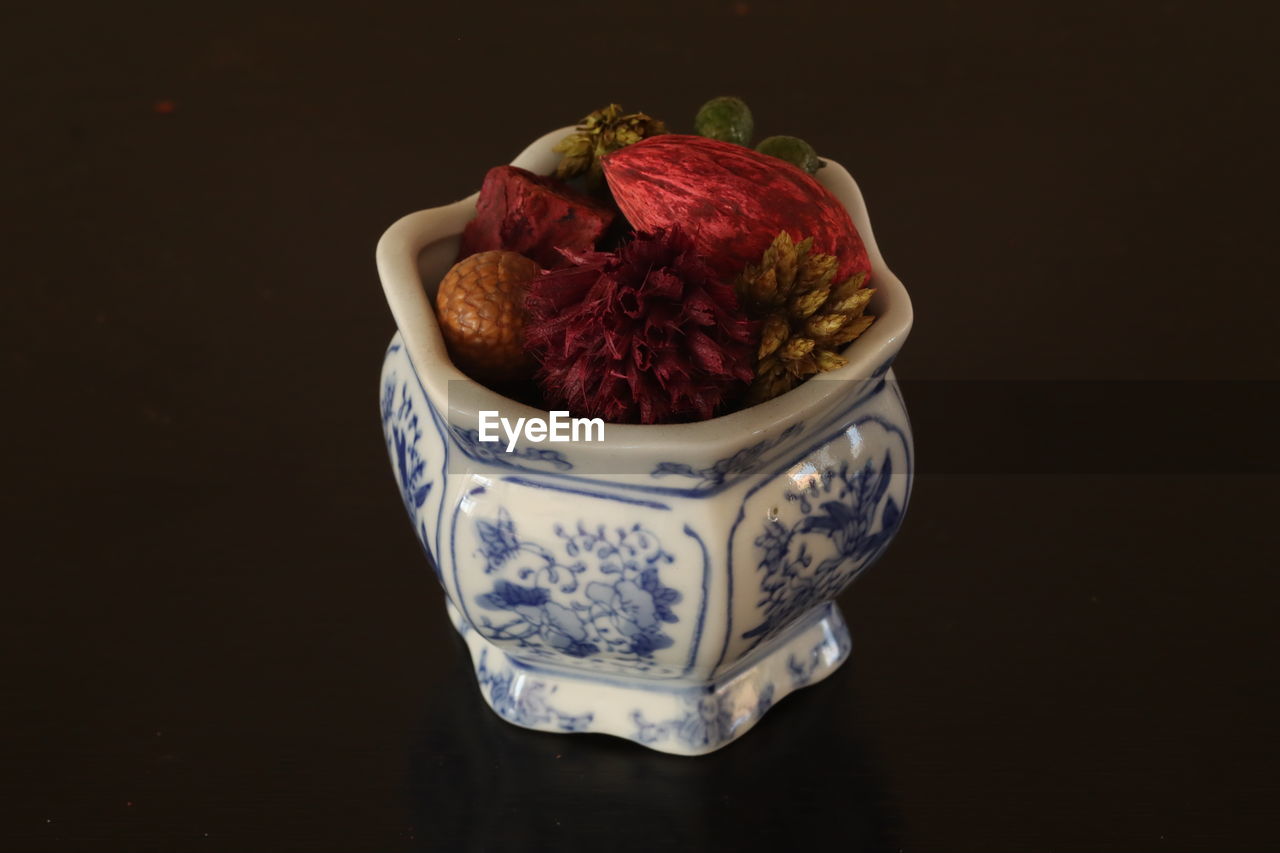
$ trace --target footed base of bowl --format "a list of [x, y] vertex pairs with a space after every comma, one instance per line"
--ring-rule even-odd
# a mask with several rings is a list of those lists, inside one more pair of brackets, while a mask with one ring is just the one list
[[587, 674], [514, 659], [470, 627], [448, 603], [449, 617], [469, 647], [483, 698], [497, 714], [510, 723], [541, 731], [602, 733], [625, 738], [661, 752], [683, 755], [707, 754], [729, 744], [753, 727], [774, 704], [793, 691], [829, 676], [849, 655], [851, 637], [836, 604], [829, 603], [748, 660], [710, 682], [672, 681]]

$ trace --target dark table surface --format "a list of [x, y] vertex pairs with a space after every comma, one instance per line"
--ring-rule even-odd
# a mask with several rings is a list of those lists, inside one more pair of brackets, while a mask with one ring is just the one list
[[[1280, 371], [1275, 149], [1277, 14], [1218, 4], [834, 3], [725, 3], [395, 4], [362, 10], [38, 4], [5, 15], [6, 283], [0, 291], [5, 395], [0, 510], [4, 526], [1, 836], [4, 850], [260, 851], [801, 849], [990, 851], [1255, 851], [1280, 845], [1278, 734], [1275, 390]], [[798, 133], [849, 168], [864, 189], [883, 253], [913, 294], [917, 324], [897, 363], [915, 423], [920, 469], [906, 525], [887, 555], [841, 598], [855, 637], [851, 661], [830, 679], [785, 701], [742, 741], [705, 759], [676, 759], [605, 737], [538, 735], [507, 726], [485, 709], [390, 477], [376, 411], [378, 365], [393, 328], [371, 261], [375, 240], [398, 215], [464, 196], [534, 137], [614, 100], [687, 128], [701, 100], [735, 92], [754, 105], [760, 134]]]

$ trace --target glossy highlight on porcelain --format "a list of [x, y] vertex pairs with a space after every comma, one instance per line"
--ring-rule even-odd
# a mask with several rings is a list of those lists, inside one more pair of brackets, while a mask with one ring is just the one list
[[[850, 363], [769, 402], [705, 422], [673, 425], [608, 425], [604, 442], [548, 445], [519, 441], [513, 449], [479, 440], [478, 412], [497, 409], [514, 417], [548, 417], [481, 387], [450, 395], [466, 379], [450, 361], [430, 306], [432, 290], [452, 261], [475, 198], [410, 215], [391, 226], [378, 245], [378, 269], [399, 330], [385, 356], [379, 393], [384, 436], [406, 510], [446, 593], [450, 618], [470, 649], [481, 693], [496, 713], [516, 725], [547, 731], [610, 733], [665, 752], [690, 755], [710, 752], [741, 736], [784, 696], [831, 673], [850, 653], [849, 631], [832, 599], [883, 552], [901, 524], [910, 496], [913, 456], [910, 426], [890, 367], [911, 326], [911, 301], [879, 255], [857, 187], [844, 169], [830, 161], [816, 177], [846, 205], [867, 246], [873, 267], [875, 324], [844, 352]], [[551, 172], [557, 159], [551, 148], [567, 129], [536, 140], [513, 164], [541, 173]]]

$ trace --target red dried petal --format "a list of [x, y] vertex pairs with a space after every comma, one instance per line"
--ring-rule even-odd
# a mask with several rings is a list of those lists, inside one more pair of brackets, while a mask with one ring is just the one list
[[610, 422], [660, 423], [708, 418], [746, 388], [753, 375], [755, 325], [746, 318], [731, 287], [722, 283], [692, 249], [691, 238], [675, 230], [640, 235], [615, 253], [581, 253], [570, 256], [574, 266], [547, 273], [530, 283], [527, 300], [526, 346], [539, 362], [538, 379], [549, 405], [566, 408], [576, 416], [601, 417]]

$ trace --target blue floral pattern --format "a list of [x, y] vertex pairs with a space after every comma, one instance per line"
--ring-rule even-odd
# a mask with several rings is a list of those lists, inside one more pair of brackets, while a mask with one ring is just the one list
[[529, 727], [535, 727], [549, 723], [566, 732], [586, 731], [595, 717], [591, 712], [578, 715], [564, 713], [548, 703], [548, 696], [555, 692], [555, 687], [550, 688], [542, 681], [528, 681], [515, 685], [515, 671], [511, 669], [501, 672], [490, 669], [487, 663], [487, 649], [481, 652], [477, 667], [477, 678], [481, 689], [487, 692], [490, 704], [498, 715], [516, 724]]
[[731, 456], [723, 458], [706, 468], [696, 469], [686, 463], [663, 462], [658, 464], [651, 473], [652, 478], [674, 475], [695, 479], [694, 489], [716, 489], [734, 480], [759, 470], [764, 464], [764, 454], [786, 440], [796, 435], [803, 430], [803, 423], [797, 423], [790, 426], [779, 435], [771, 439], [766, 439], [740, 450]]
[[812, 647], [810, 651], [800, 659], [794, 654], [789, 655], [787, 665], [788, 671], [791, 676], [793, 689], [798, 689], [807, 685], [812, 681], [814, 673], [825, 663], [829, 664], [843, 660], [848, 654], [851, 648], [850, 638], [847, 632], [842, 631], [838, 636], [826, 636]]
[[688, 710], [680, 716], [660, 722], [649, 722], [640, 711], [633, 712], [632, 718], [637, 727], [632, 739], [648, 746], [672, 737], [687, 746], [699, 749], [713, 748], [734, 738], [739, 729], [763, 716], [773, 704], [774, 686], [768, 683], [760, 692], [753, 706], [742, 709], [734, 691], [704, 694], [692, 701]]
[[[767, 519], [764, 530], [753, 542], [760, 549], [760, 606], [764, 619], [742, 635], [754, 647], [771, 638], [805, 612], [835, 597], [862, 567], [868, 564], [891, 539], [901, 521], [902, 511], [893, 496], [886, 497], [893, 473], [890, 455], [886, 452], [878, 468], [870, 460], [859, 469], [847, 461], [816, 476], [805, 489], [787, 493], [786, 500], [797, 503], [802, 516], [790, 525], [774, 519]], [[817, 563], [809, 548], [810, 538], [825, 540], [819, 550], [834, 553]]]
[[406, 382], [398, 382], [392, 373], [384, 383], [381, 405], [383, 430], [395, 477], [400, 488], [404, 504], [411, 517], [416, 517], [418, 509], [423, 505], [432, 485], [427, 479], [426, 463], [417, 450], [423, 434]]
[[510, 460], [519, 459], [535, 462], [547, 463], [559, 470], [565, 471], [573, 469], [573, 464], [559, 451], [529, 446], [517, 447], [507, 453], [505, 441], [488, 442], [480, 440], [479, 430], [450, 425], [450, 430], [465, 455], [475, 460], [520, 470], [531, 470], [515, 464]]
[[661, 583], [660, 570], [675, 559], [663, 547], [655, 535], [638, 524], [628, 528], [590, 527], [580, 522], [573, 530], [557, 524], [553, 529], [558, 540], [553, 548], [520, 537], [507, 510], [500, 509], [497, 517], [475, 521], [486, 574], [502, 573], [489, 592], [475, 596], [475, 603], [484, 610], [504, 614], [499, 617], [481, 615], [476, 628], [490, 640], [511, 642], [538, 655], [562, 655], [577, 658], [605, 658], [641, 669], [651, 666], [654, 653], [675, 643], [663, 628], [680, 620], [674, 608], [682, 599], [680, 592]]

